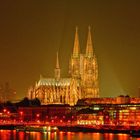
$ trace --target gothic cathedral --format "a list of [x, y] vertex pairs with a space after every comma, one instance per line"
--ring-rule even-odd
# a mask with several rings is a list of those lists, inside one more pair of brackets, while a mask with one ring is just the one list
[[41, 76], [39, 81], [33, 86], [29, 89], [28, 93], [28, 97], [31, 99], [35, 98], [39, 98], [42, 104], [63, 103], [73, 105], [75, 105], [78, 100], [78, 99], [87, 98], [98, 98], [99, 96], [98, 75], [98, 68], [97, 61], [93, 48], [93, 46], [90, 27], [88, 28], [88, 32], [86, 48], [85, 54], [80, 53], [80, 49], [78, 33], [78, 29], [76, 26], [76, 31], [75, 35], [74, 46], [69, 65], [69, 68], [70, 78], [61, 78], [61, 73], [59, 63], [58, 53], [57, 52], [56, 62], [56, 66], [54, 72], [54, 78], [45, 78]]

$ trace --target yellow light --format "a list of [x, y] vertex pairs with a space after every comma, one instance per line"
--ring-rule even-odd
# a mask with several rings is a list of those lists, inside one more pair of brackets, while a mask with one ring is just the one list
[[52, 129], [56, 130], [59, 128], [55, 127]]
[[130, 107], [131, 110], [136, 110], [136, 107]]
[[48, 125], [48, 131], [52, 130], [51, 129], [50, 125], [49, 127]]

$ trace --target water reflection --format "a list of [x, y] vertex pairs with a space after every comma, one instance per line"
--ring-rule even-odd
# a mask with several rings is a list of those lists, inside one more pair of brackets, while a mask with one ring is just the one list
[[140, 140], [140, 138], [133, 138], [126, 134], [118, 134], [106, 133], [102, 134], [98, 133], [82, 133], [66, 132], [56, 132], [50, 133], [52, 132], [46, 133], [48, 132], [43, 133], [37, 132], [17, 132], [14, 130], [0, 130], [0, 140]]
[[106, 133], [103, 135], [103, 139], [108, 140], [112, 140], [116, 139], [114, 134], [110, 133]]
[[101, 135], [99, 134], [101, 133], [92, 133], [92, 139], [95, 140], [100, 140]]
[[20, 136], [20, 140], [25, 140], [26, 139], [25, 136], [24, 132], [15, 133], [17, 132], [15, 130], [14, 135], [14, 139], [17, 133], [17, 140]]
[[59, 132], [59, 136], [60, 140], [63, 140], [63, 136], [64, 138], [63, 133], [65, 132]]
[[118, 134], [118, 139], [121, 140], [128, 140], [129, 139], [129, 135], [125, 134]]

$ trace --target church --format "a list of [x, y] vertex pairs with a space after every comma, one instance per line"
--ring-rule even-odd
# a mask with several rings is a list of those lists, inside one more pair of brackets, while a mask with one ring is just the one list
[[29, 99], [31, 99], [38, 98], [41, 102], [43, 104], [64, 103], [63, 104], [75, 105], [77, 103], [78, 99], [91, 98], [98, 98], [99, 96], [98, 75], [98, 66], [96, 57], [93, 48], [93, 46], [91, 34], [91, 29], [92, 28], [88, 27], [88, 34], [87, 39], [86, 50], [84, 54], [80, 53], [80, 49], [78, 32], [78, 28], [76, 27], [75, 37], [74, 42], [73, 52], [72, 52], [69, 64], [69, 68], [70, 78], [61, 78], [61, 69], [59, 63], [59, 57], [57, 52], [56, 59], [56, 65], [54, 71], [54, 77], [52, 78], [48, 78], [40, 76], [39, 82], [38, 80], [35, 84], [36, 85], [31, 86], [28, 91], [28, 95]]

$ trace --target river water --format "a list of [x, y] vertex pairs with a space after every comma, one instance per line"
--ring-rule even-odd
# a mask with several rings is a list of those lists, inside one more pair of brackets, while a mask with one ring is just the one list
[[133, 138], [126, 134], [115, 134], [107, 133], [103, 134], [97, 133], [84, 133], [78, 132], [80, 133], [70, 132], [48, 132], [44, 133], [36, 132], [17, 132], [14, 130], [0, 130], [0, 140], [140, 140], [140, 138]]

